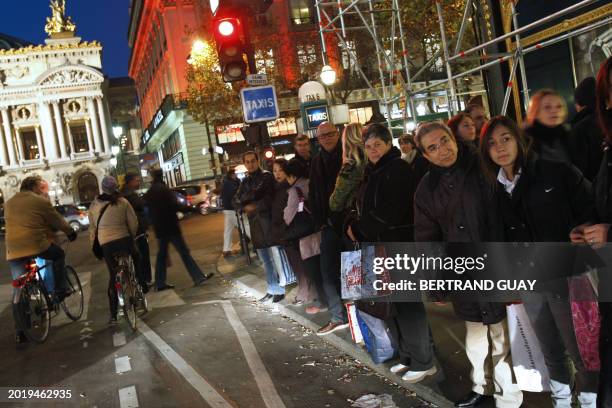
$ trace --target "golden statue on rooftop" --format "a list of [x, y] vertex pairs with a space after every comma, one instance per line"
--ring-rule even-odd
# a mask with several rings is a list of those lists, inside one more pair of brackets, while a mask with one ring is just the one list
[[51, 0], [50, 5], [52, 12], [52, 16], [46, 18], [45, 32], [51, 37], [63, 37], [67, 35], [73, 35], [76, 29], [75, 25], [72, 21], [71, 17], [67, 17], [65, 11], [65, 0]]

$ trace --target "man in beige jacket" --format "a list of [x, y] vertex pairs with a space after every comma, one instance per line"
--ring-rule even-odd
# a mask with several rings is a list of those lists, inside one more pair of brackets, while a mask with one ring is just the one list
[[[14, 280], [25, 272], [25, 262], [34, 257], [39, 257], [53, 262], [55, 289], [56, 296], [61, 300], [66, 294], [65, 254], [62, 248], [52, 242], [55, 232], [59, 230], [63, 231], [72, 242], [76, 238], [77, 234], [57, 211], [53, 207], [46, 194], [49, 185], [40, 176], [31, 176], [23, 180], [19, 192], [5, 203], [6, 241], [6, 254]], [[23, 333], [18, 332], [16, 338], [19, 343], [24, 340]]]

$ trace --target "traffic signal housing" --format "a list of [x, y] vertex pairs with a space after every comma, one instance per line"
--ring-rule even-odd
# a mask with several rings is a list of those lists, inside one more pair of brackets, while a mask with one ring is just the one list
[[247, 66], [245, 62], [246, 49], [243, 38], [244, 34], [240, 17], [225, 16], [213, 19], [213, 29], [222, 76], [225, 82], [232, 82], [244, 80], [246, 77]]

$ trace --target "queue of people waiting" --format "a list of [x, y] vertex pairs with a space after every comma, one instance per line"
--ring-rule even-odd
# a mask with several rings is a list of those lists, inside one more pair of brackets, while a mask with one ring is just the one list
[[[296, 155], [292, 160], [276, 159], [271, 173], [260, 169], [257, 153], [250, 150], [241, 156], [248, 173], [240, 184], [234, 177], [225, 181], [223, 202], [232, 204], [226, 211], [225, 255], [228, 250], [236, 209], [248, 217], [248, 234], [266, 272], [267, 294], [261, 302], [279, 302], [285, 298], [285, 286], [295, 279], [298, 289], [293, 304], [306, 306], [307, 314], [326, 313], [330, 319], [316, 334], [325, 335], [348, 327], [347, 312], [340, 291], [341, 252], [353, 248], [355, 242], [573, 242], [596, 246], [611, 241], [612, 205], [609, 197], [612, 179], [608, 174], [612, 161], [607, 149], [612, 140], [612, 57], [603, 64], [597, 77], [584, 80], [575, 91], [577, 115], [568, 125], [566, 101], [553, 89], [540, 90], [531, 97], [524, 128], [505, 115], [486, 119], [483, 106], [472, 106], [445, 122], [420, 123], [414, 134], [399, 137], [401, 150], [393, 146], [391, 132], [382, 124], [349, 124], [340, 132], [331, 122], [322, 123], [315, 132], [321, 150], [311, 157], [308, 136], [296, 137]], [[600, 303], [600, 371], [585, 366], [578, 349], [569, 303], [556, 301], [545, 293], [534, 293], [525, 306], [549, 372], [553, 407], [571, 407], [573, 393], [583, 407], [612, 407], [612, 304]], [[453, 302], [454, 312], [466, 325], [465, 351], [471, 366], [472, 391], [455, 405], [459, 407], [473, 407], [493, 397], [497, 407], [521, 407], [523, 396], [513, 375], [505, 305], [475, 301]], [[400, 361], [389, 369], [412, 384], [436, 373], [434, 345], [424, 303], [395, 303], [387, 319], [399, 348]], [[612, 285], [610, 276], [600, 276], [600, 285]], [[569, 356], [573, 369], [566, 364]]]

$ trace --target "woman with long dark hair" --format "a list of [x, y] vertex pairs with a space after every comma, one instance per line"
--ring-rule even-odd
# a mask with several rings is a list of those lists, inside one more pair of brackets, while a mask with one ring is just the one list
[[[597, 212], [599, 224], [588, 226], [582, 232], [582, 236], [578, 239], [592, 245], [599, 246], [611, 241], [610, 225], [612, 224], [612, 177], [610, 170], [612, 163], [612, 155], [609, 150], [612, 143], [612, 57], [609, 57], [601, 67], [597, 76], [596, 88], [597, 98], [597, 113], [600, 126], [605, 138], [604, 154], [599, 172], [596, 178], [595, 189]], [[599, 407], [612, 408], [612, 302], [599, 302], [601, 320], [600, 339], [600, 359], [601, 363], [600, 384], [598, 399]], [[600, 298], [611, 292], [612, 284], [609, 268], [599, 275], [599, 292]]]
[[[493, 117], [482, 131], [480, 149], [484, 176], [496, 191], [496, 200], [502, 224], [502, 240], [508, 242], [569, 242], [571, 231], [594, 217], [594, 204], [590, 182], [574, 167], [565, 163], [540, 159], [529, 150], [529, 143], [513, 120], [504, 116]], [[540, 344], [551, 379], [550, 386], [555, 407], [570, 407], [572, 398], [570, 386], [571, 374], [566, 363], [566, 353], [570, 356], [576, 370], [575, 382], [581, 406], [595, 408], [597, 385], [597, 373], [587, 371], [580, 354], [573, 325], [571, 306], [567, 298], [568, 290], [566, 277], [571, 274], [572, 262], [565, 268], [558, 269], [559, 277], [542, 286], [537, 292], [530, 292], [523, 295], [524, 305]], [[564, 256], [556, 253], [556, 257]]]
[[90, 232], [90, 238], [93, 243], [96, 234], [102, 249], [109, 273], [107, 292], [109, 300], [110, 317], [109, 324], [113, 325], [117, 323], [118, 301], [115, 285], [115, 278], [117, 266], [115, 256], [127, 250], [130, 254], [134, 263], [135, 271], [139, 270], [139, 256], [134, 243], [138, 228], [138, 219], [132, 207], [127, 200], [119, 195], [117, 180], [111, 176], [106, 176], [102, 181], [102, 194], [97, 197], [89, 208]]
[[466, 143], [472, 143], [477, 146], [478, 142], [478, 137], [475, 124], [470, 115], [464, 112], [461, 112], [451, 118], [447, 123], [448, 126], [452, 131], [456, 139], [462, 141]]

